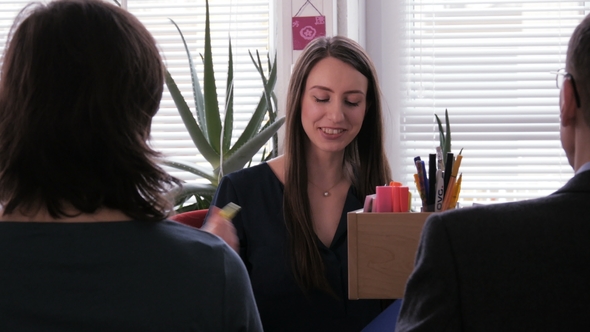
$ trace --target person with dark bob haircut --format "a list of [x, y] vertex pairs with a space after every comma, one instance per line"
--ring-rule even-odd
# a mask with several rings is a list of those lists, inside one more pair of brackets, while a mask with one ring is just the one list
[[[347, 212], [362, 208], [365, 196], [375, 193], [376, 186], [388, 183], [391, 178], [389, 165], [384, 152], [381, 95], [374, 66], [365, 51], [356, 42], [340, 36], [319, 38], [312, 41], [300, 55], [293, 69], [288, 92], [286, 112], [286, 134], [284, 155], [265, 163], [227, 175], [222, 180], [213, 201], [218, 208], [229, 202], [236, 202], [242, 209], [233, 221], [238, 235], [240, 254], [247, 267], [265, 331], [359, 331], [381, 312], [381, 302], [377, 300], [348, 300]], [[217, 222], [214, 217], [205, 222]]]
[[119, 331], [262, 331], [261, 325], [246, 269], [237, 254], [220, 237], [166, 219], [172, 210], [164, 194], [179, 182], [156, 165], [158, 153], [149, 146], [151, 120], [158, 110], [163, 90], [165, 68], [153, 37], [135, 17], [117, 6], [99, 0], [58, 0], [44, 4], [31, 4], [21, 11], [12, 28], [3, 57], [0, 81], [0, 295], [0, 330]]

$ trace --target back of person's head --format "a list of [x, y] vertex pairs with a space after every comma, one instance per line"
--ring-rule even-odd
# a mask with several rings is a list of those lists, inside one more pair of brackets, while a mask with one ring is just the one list
[[100, 206], [120, 210], [132, 218], [147, 220], [161, 220], [167, 216], [169, 204], [163, 197], [164, 191], [177, 181], [165, 173], [154, 161], [158, 154], [148, 144], [152, 116], [158, 111], [164, 83], [164, 66], [153, 37], [135, 17], [122, 9], [100, 0], [57, 0], [46, 5], [36, 4], [26, 7], [19, 15], [12, 29], [3, 58], [0, 86], [0, 201], [6, 214], [15, 210], [46, 209], [54, 218], [67, 216], [65, 206], [86, 213], [94, 213]]
[[586, 124], [590, 127], [590, 15], [588, 15], [575, 29], [570, 39], [568, 47], [566, 63], [566, 71], [573, 76], [575, 83], [575, 87], [580, 99], [580, 106], [584, 111], [584, 116]]

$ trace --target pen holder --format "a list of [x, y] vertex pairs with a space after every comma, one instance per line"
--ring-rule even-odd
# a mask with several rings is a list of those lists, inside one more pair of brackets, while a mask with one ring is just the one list
[[347, 213], [348, 225], [348, 265], [349, 287], [349, 299], [398, 299], [403, 298], [407, 280], [413, 270], [417, 250], [423, 226], [427, 218], [432, 213], [363, 213], [362, 210]]

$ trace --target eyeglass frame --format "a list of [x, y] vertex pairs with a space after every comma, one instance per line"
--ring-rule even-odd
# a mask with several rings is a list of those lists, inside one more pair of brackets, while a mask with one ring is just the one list
[[[566, 72], [564, 68], [563, 68], [556, 71], [550, 73], [557, 75], [556, 76], [556, 87], [561, 90], [563, 83], [565, 79], [569, 79], [571, 81], [573, 89], [574, 89], [574, 95], [576, 102], [577, 107], [580, 108], [581, 106], [580, 98], [578, 94], [576, 84], [573, 75], [567, 72]], [[562, 79], [559, 78], [562, 77]]]

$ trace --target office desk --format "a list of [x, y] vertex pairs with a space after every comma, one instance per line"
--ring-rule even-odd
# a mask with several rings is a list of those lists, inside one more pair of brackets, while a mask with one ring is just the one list
[[423, 225], [430, 213], [363, 213], [359, 210], [348, 213], [348, 233], [349, 299], [399, 299], [403, 298], [406, 282], [413, 269], [415, 257]]

